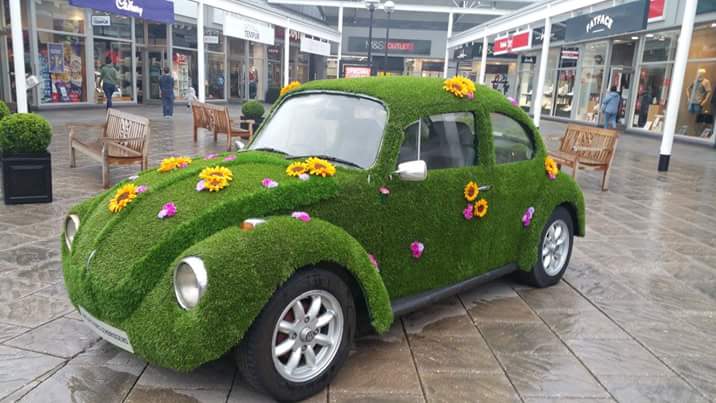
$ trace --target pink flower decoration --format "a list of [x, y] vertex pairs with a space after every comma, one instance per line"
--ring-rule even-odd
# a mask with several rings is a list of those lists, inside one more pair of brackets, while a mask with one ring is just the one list
[[379, 189], [379, 191], [381, 194], [386, 196], [390, 194], [390, 190], [389, 188], [385, 186], [381, 186]]
[[418, 241], [415, 241], [411, 243], [410, 247], [412, 255], [415, 259], [419, 259], [422, 255], [424, 250], [424, 244]]
[[472, 100], [476, 97], [475, 96], [473, 92], [468, 92], [467, 95], [466, 95], [468, 99]]
[[311, 218], [309, 214], [305, 212], [294, 212], [290, 215], [294, 218], [304, 222], [308, 222], [312, 219]]
[[379, 267], [378, 262], [375, 256], [371, 254], [368, 255], [368, 256], [371, 263], [375, 268], [378, 271], [380, 271]]
[[145, 192], [148, 191], [148, 186], [146, 185], [141, 185], [136, 188], [136, 193], [140, 194]]
[[232, 161], [236, 159], [236, 156], [234, 155], [230, 155], [226, 157], [225, 156], [224, 161]]
[[524, 227], [528, 227], [530, 225], [534, 215], [535, 210], [534, 207], [529, 207], [525, 212], [522, 217], [522, 222]]
[[176, 215], [177, 211], [176, 205], [172, 202], [171, 202], [164, 204], [164, 205], [160, 211], [157, 216], [160, 219], [171, 217], [175, 215]]
[[516, 99], [512, 97], [507, 97], [507, 98], [511, 103], [514, 106], [518, 106], [518, 103]]
[[195, 188], [197, 192], [203, 191], [206, 188], [205, 183], [205, 179], [204, 181], [203, 179], [198, 182], [197, 183]]
[[262, 181], [262, 186], [263, 186], [270, 189], [271, 188], [273, 188], [278, 187], [279, 183], [269, 178], [264, 178]]
[[178, 167], [182, 169], [186, 168], [190, 165], [187, 163], [181, 163]]
[[554, 173], [548, 172], [547, 175], [550, 180], [554, 180], [556, 179], [556, 175], [552, 174]]
[[299, 179], [303, 181], [308, 181], [310, 179], [310, 175], [306, 173], [303, 173], [298, 176]]
[[463, 215], [466, 220], [472, 220], [474, 216], [474, 206], [472, 203], [468, 203], [466, 208], [463, 211]]
[[213, 159], [217, 157], [217, 154], [213, 153], [209, 153], [211, 154], [206, 155], [205, 160], [209, 160]]

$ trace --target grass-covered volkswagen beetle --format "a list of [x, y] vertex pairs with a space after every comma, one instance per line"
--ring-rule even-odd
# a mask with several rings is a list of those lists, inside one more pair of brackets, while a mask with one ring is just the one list
[[63, 237], [63, 264], [65, 280], [71, 299], [87, 322], [107, 340], [158, 365], [188, 371], [235, 348], [240, 371], [250, 384], [282, 400], [302, 399], [324, 388], [345, 361], [358, 323], [369, 323], [376, 332], [386, 332], [396, 316], [485, 281], [512, 272], [539, 288], [557, 283], [568, 265], [574, 235], [585, 234], [583, 194], [573, 180], [557, 170], [529, 116], [496, 91], [459, 78], [447, 80], [402, 77], [317, 81], [296, 87], [281, 97], [249, 146], [235, 153], [165, 159], [158, 169], [146, 171], [71, 209]]

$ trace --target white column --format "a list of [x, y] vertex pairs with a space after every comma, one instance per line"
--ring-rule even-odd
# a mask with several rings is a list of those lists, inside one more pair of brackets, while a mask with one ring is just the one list
[[450, 38], [452, 36], [453, 22], [453, 14], [451, 11], [449, 14], [448, 25], [448, 27], [446, 39], [446, 43], [445, 56], [444, 65], [443, 78], [447, 78], [448, 73], [449, 53], [449, 47], [447, 46], [447, 42]]
[[532, 107], [533, 117], [533, 121], [536, 127], [539, 127], [541, 118], [542, 102], [544, 91], [544, 86], [548, 60], [551, 35], [551, 21], [550, 17], [546, 17], [543, 35], [543, 40], [540, 58], [537, 86], [533, 92], [533, 103]]
[[341, 6], [338, 11], [338, 28], [340, 39], [338, 43], [337, 58], [337, 78], [341, 77], [340, 65], [342, 57], [342, 45], [343, 23], [343, 7]]
[[205, 62], [204, 25], [204, 15], [205, 13], [203, 0], [199, 0], [198, 4], [197, 27], [197, 38], [198, 60], [197, 67], [198, 65], [197, 78], [198, 76], [197, 91], [199, 102], [205, 102], [206, 97], [205, 92], [206, 73]]
[[10, 12], [11, 30], [14, 59], [15, 84], [16, 88], [17, 108], [17, 113], [28, 113], [27, 105], [26, 74], [25, 70], [24, 51], [20, 0], [9, 0]]
[[479, 79], [479, 83], [484, 85], [485, 81], [486, 67], [487, 60], [488, 46], [488, 38], [486, 35], [483, 39], [483, 43], [482, 50], [480, 70]]
[[697, 5], [697, 0], [685, 0], [684, 10], [681, 28], [674, 62], [664, 123], [664, 128], [660, 151], [658, 167], [658, 171], [668, 171], [678, 114], [684, 83], [684, 77], [687, 65], [689, 49], [691, 42]]
[[289, 71], [290, 49], [290, 30], [288, 26], [290, 24], [285, 24], [287, 25], [284, 30], [284, 77], [283, 84], [284, 86], [288, 85], [289, 81]]

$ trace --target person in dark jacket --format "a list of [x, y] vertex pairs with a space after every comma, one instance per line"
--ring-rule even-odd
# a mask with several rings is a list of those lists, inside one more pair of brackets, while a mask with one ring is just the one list
[[616, 124], [617, 114], [619, 110], [619, 106], [621, 99], [621, 97], [617, 90], [616, 86], [612, 86], [602, 102], [601, 109], [605, 117], [604, 128], [616, 128]]
[[102, 83], [102, 88], [106, 98], [106, 109], [112, 108], [112, 96], [116, 90], [119, 79], [119, 74], [118, 72], [112, 63], [112, 58], [108, 56], [106, 59], [106, 63], [101, 67], [100, 72], [100, 76]]
[[160, 92], [162, 101], [163, 113], [164, 117], [168, 119], [172, 118], [173, 114], [174, 102], [174, 80], [170, 74], [170, 71], [168, 67], [164, 67], [164, 74], [160, 77], [159, 82]]

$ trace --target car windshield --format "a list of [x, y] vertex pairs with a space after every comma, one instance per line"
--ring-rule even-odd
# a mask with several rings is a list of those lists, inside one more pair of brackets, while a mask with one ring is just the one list
[[253, 150], [265, 150], [283, 153], [289, 158], [296, 157], [319, 156], [344, 165], [362, 168], [368, 168], [375, 162], [381, 143], [387, 116], [387, 112], [383, 105], [377, 101], [357, 96], [322, 93], [313, 93], [294, 96], [288, 99], [274, 112], [250, 147]]

